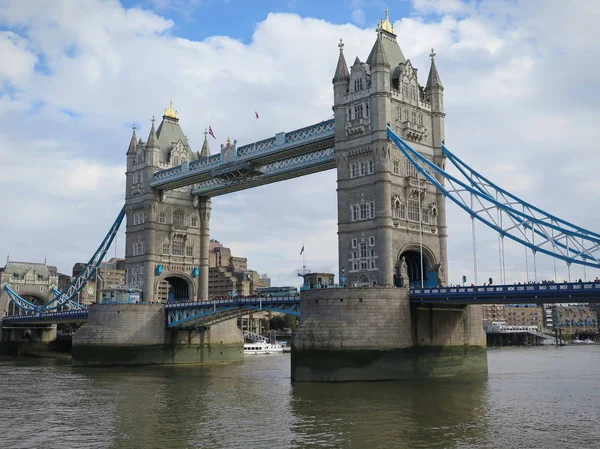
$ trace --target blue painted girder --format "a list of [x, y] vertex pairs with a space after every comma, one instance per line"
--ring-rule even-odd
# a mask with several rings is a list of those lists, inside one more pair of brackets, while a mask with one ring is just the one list
[[583, 283], [541, 284], [503, 285], [460, 287], [450, 287], [415, 289], [410, 289], [410, 303], [415, 304], [459, 304], [463, 305], [474, 304], [509, 304], [548, 303], [581, 303], [600, 302], [600, 282], [584, 282]]
[[196, 328], [224, 321], [256, 311], [270, 311], [299, 316], [300, 312], [299, 308], [300, 296], [265, 297], [235, 298], [222, 300], [175, 303], [165, 305], [165, 311], [167, 315], [167, 327], [172, 328]]
[[3, 325], [12, 324], [26, 324], [30, 323], [41, 324], [51, 324], [69, 322], [78, 322], [87, 320], [88, 316], [88, 310], [68, 310], [70, 311], [54, 312], [40, 312], [22, 315], [7, 316], [2, 319]]
[[197, 189], [192, 193], [212, 196], [320, 171], [334, 168], [333, 153], [335, 127], [332, 119], [286, 133], [280, 133], [269, 139], [236, 148], [230, 159], [225, 159], [224, 152], [192, 162], [187, 162], [175, 167], [154, 173], [150, 186], [160, 190], [168, 190], [196, 184]]
[[539, 252], [564, 261], [569, 265], [573, 263], [600, 269], [600, 235], [569, 223], [542, 211], [512, 195], [487, 180], [460, 161], [444, 147], [444, 154], [458, 169], [464, 179], [459, 179], [425, 157], [415, 150], [388, 126], [388, 136], [415, 167], [420, 175], [432, 184], [448, 198], [471, 216], [497, 232], [501, 238], [508, 238], [532, 250], [534, 254]]

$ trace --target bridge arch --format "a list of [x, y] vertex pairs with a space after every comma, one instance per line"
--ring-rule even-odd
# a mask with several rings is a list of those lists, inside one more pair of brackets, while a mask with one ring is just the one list
[[[32, 291], [28, 288], [27, 290], [19, 292], [21, 297], [32, 304], [39, 305], [47, 304], [49, 302], [49, 298], [43, 293]], [[2, 292], [4, 297], [6, 297], [6, 301], [4, 309], [5, 315], [10, 316], [16, 315], [25, 314], [25, 312], [9, 299], [7, 295]]]
[[184, 273], [176, 272], [168, 272], [159, 277], [155, 286], [155, 297], [161, 302], [171, 302], [192, 301], [196, 299], [196, 290], [194, 281], [190, 276]]
[[404, 246], [398, 253], [394, 273], [394, 285], [398, 287], [402, 286], [401, 271], [402, 257], [404, 257], [407, 265], [407, 272], [411, 287], [421, 287], [422, 278], [424, 287], [439, 287], [438, 272], [439, 261], [437, 262], [434, 252], [425, 245], [422, 245], [423, 261], [423, 271], [421, 268], [421, 245], [412, 243]]

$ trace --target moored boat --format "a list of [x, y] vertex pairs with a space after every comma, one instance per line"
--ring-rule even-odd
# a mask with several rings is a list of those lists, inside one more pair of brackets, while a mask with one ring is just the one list
[[244, 343], [244, 355], [255, 355], [268, 354], [283, 353], [284, 349], [282, 345], [276, 343], [274, 344], [262, 341], [256, 341], [258, 342]]

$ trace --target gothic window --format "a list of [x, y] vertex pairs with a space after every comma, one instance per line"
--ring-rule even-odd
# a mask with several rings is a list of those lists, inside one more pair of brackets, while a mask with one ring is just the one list
[[139, 243], [134, 243], [132, 247], [133, 256], [137, 256], [145, 254], [144, 253], [144, 243], [142, 242], [137, 242]]
[[406, 219], [406, 205], [398, 199], [394, 201], [392, 213], [393, 214], [393, 218], [402, 219]]
[[133, 225], [139, 225], [145, 223], [145, 213], [142, 209], [142, 211], [138, 211], [133, 213]]
[[177, 256], [183, 256], [184, 254], [185, 243], [182, 237], [177, 237], [173, 239], [172, 246], [172, 255]]
[[373, 236], [369, 236], [369, 246], [374, 246], [375, 244], [375, 237]]
[[373, 174], [374, 172], [374, 162], [373, 160], [369, 160], [368, 163], [368, 174]]
[[159, 223], [166, 223], [166, 215], [164, 211], [161, 211], [159, 214]]
[[351, 240], [351, 247], [353, 248], [357, 248], [357, 239], [355, 238]]
[[424, 208], [422, 211], [422, 222], [426, 224], [429, 224], [429, 215], [428, 210]]
[[352, 108], [348, 108], [348, 121], [351, 121], [352, 119]]
[[178, 166], [179, 164], [179, 158], [178, 156], [174, 156], [173, 159], [173, 166]]
[[402, 111], [401, 107], [397, 107], [397, 120], [400, 121], [402, 117]]
[[365, 176], [367, 174], [366, 171], [367, 169], [365, 161], [362, 161], [358, 164], [360, 164], [360, 176]]
[[370, 217], [373, 218], [375, 217], [375, 209], [374, 202], [370, 202], [369, 205]]
[[362, 77], [354, 80], [354, 92], [359, 91], [363, 89], [363, 82]]
[[365, 117], [369, 117], [369, 105], [370, 104], [366, 103], [365, 112]]
[[419, 114], [418, 119], [418, 121], [419, 125], [423, 126], [423, 114]]
[[350, 166], [350, 174], [351, 178], [354, 178], [358, 176], [358, 168], [356, 163], [352, 163]]
[[408, 160], [408, 159], [409, 158], [405, 159], [406, 171], [406, 176], [408, 177], [412, 177], [417, 178], [418, 174], [417, 170], [413, 163]]
[[354, 114], [356, 119], [362, 118], [363, 116], [363, 106], [362, 104], [354, 107]]
[[359, 219], [359, 209], [358, 205], [352, 205], [351, 208], [351, 220], [354, 221], [358, 221]]
[[394, 160], [396, 161], [393, 161], [393, 173], [395, 174], [399, 174], [400, 171], [399, 166], [400, 165], [398, 160]]
[[415, 98], [416, 100], [416, 95], [415, 86], [410, 85], [410, 98], [414, 100]]
[[189, 257], [192, 257], [193, 255], [193, 246], [191, 245], [187, 245], [185, 249], [186, 254], [185, 255]]
[[367, 247], [366, 243], [362, 242], [360, 246], [360, 255], [361, 259], [367, 257]]
[[197, 218], [194, 214], [191, 218], [191, 226], [193, 227], [197, 227]]
[[375, 251], [374, 249], [370, 249], [369, 251], [369, 255], [370, 269], [375, 269]]
[[408, 97], [408, 85], [407, 83], [403, 83], [403, 96], [406, 100]]
[[183, 156], [181, 158], [181, 162], [180, 160], [181, 164], [182, 164], [186, 162], [186, 158], [187, 157]]
[[163, 242], [162, 247], [162, 254], [164, 255], [168, 255], [170, 252], [170, 245], [168, 241], [167, 242]]
[[360, 203], [360, 219], [363, 220], [367, 219], [367, 205], [366, 203], [362, 203], [361, 205]]
[[408, 203], [408, 219], [409, 221], [418, 222], [420, 221], [420, 214], [419, 205], [418, 201], [414, 200], [409, 200]]
[[404, 121], [407, 122], [409, 121], [409, 113], [408, 109], [404, 109]]
[[173, 212], [172, 220], [173, 218], [173, 225], [182, 227], [184, 226], [185, 216], [183, 211], [181, 210], [177, 210]]

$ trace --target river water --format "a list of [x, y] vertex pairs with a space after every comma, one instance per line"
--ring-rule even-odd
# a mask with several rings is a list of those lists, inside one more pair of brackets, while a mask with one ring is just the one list
[[0, 360], [0, 448], [367, 448], [578, 448], [600, 448], [600, 345], [581, 347], [541, 347], [488, 349], [489, 379], [476, 381], [385, 382], [330, 384], [290, 384], [290, 355], [248, 356], [243, 363], [209, 366], [117, 368], [73, 368], [57, 361], [25, 359]]

